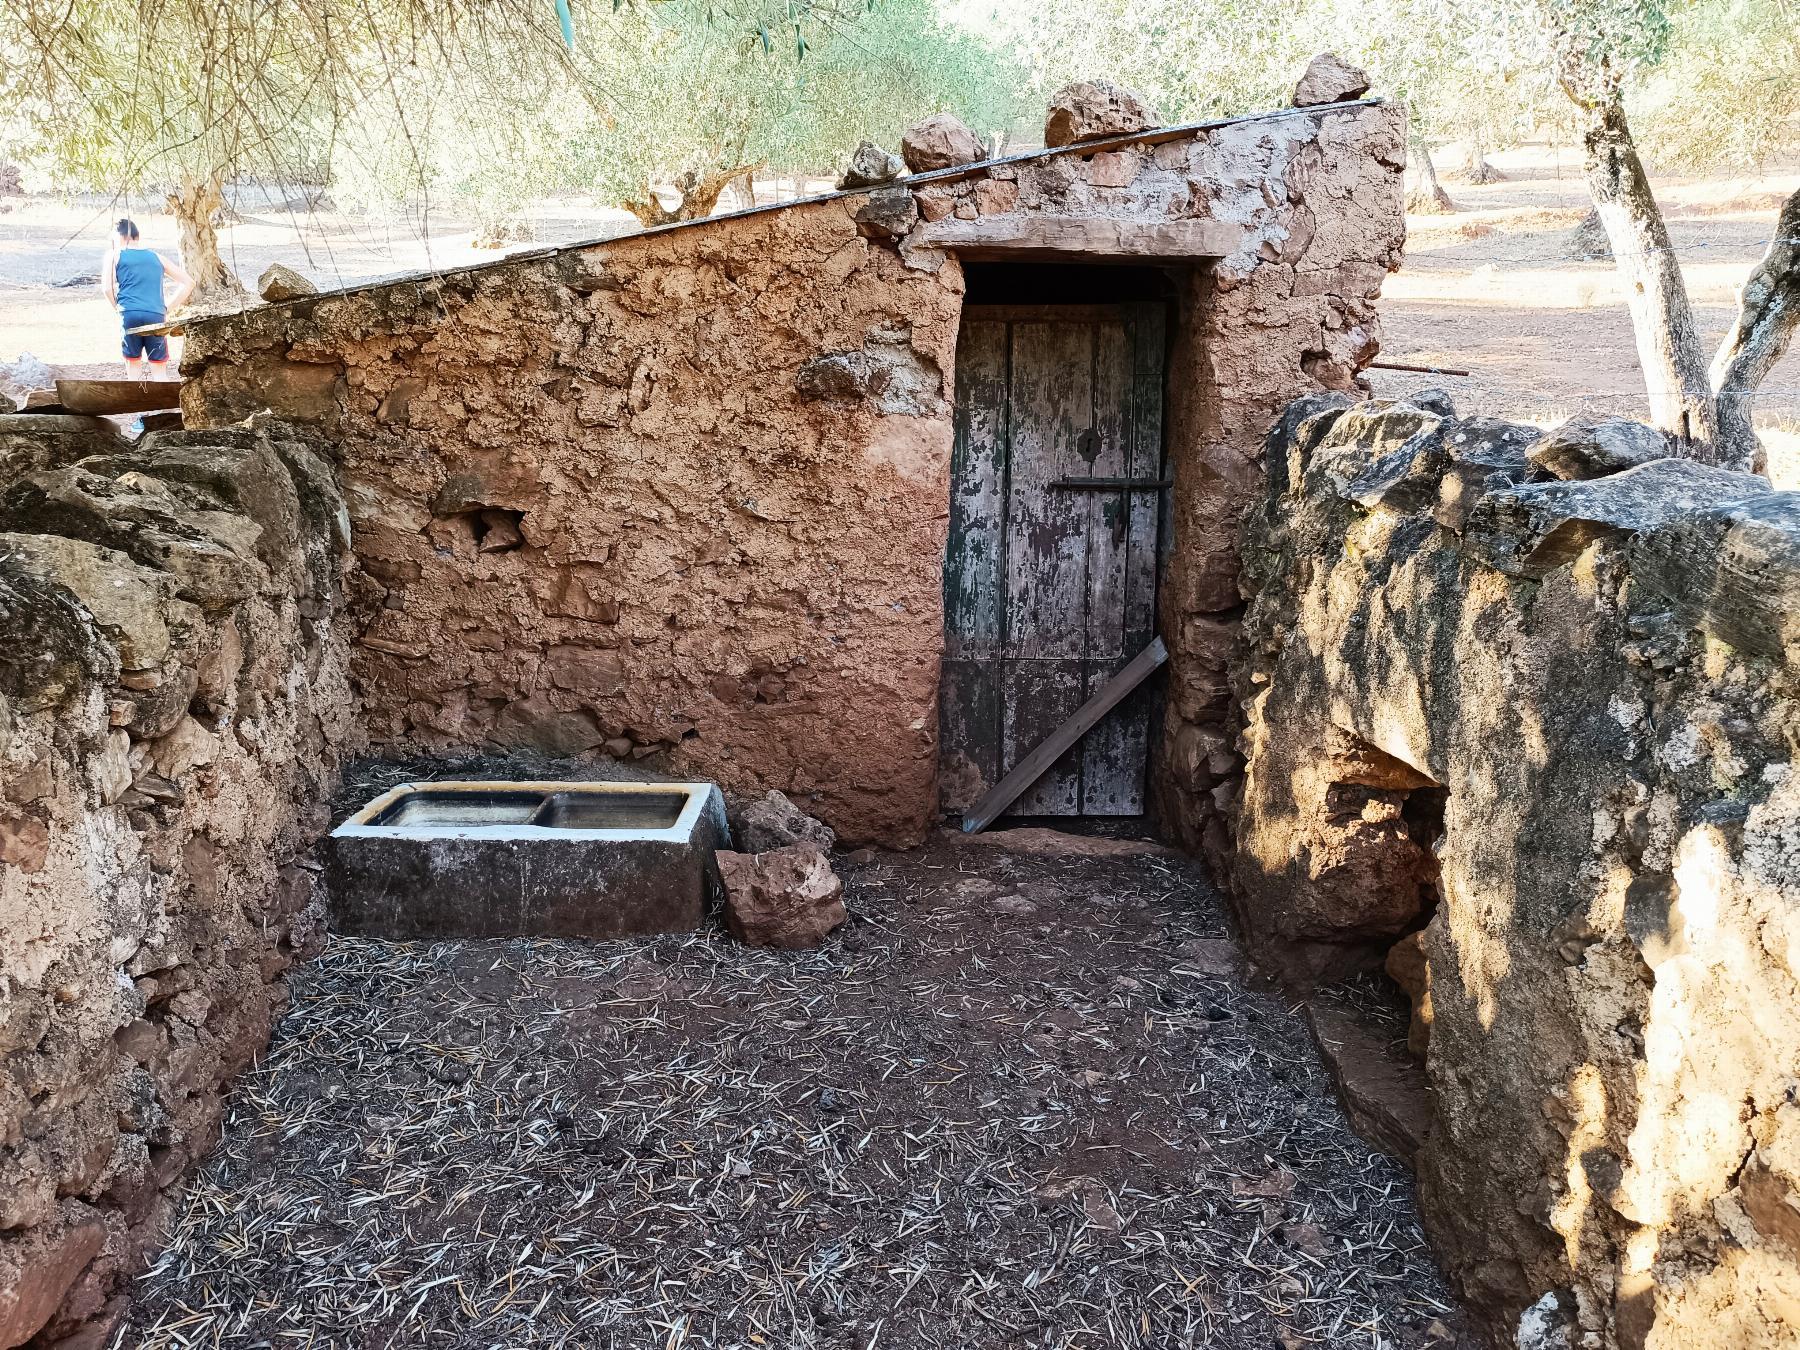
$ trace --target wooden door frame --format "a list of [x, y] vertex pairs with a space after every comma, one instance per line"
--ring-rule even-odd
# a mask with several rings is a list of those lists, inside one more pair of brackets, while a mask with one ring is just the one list
[[[966, 326], [972, 322], [1033, 322], [1130, 320], [1132, 308], [1155, 304], [1161, 311], [1161, 347], [1156, 360], [1158, 381], [1157, 432], [1154, 478], [1161, 483], [1155, 510], [1155, 543], [1151, 564], [1151, 586], [1147, 604], [1151, 634], [1160, 633], [1163, 578], [1172, 547], [1174, 495], [1170, 433], [1170, 383], [1183, 308], [1176, 294], [1156, 299], [1131, 299], [1108, 303], [964, 303], [957, 317], [957, 344], [960, 351]], [[1143, 753], [1143, 813], [1154, 813], [1167, 703], [1159, 679], [1149, 694]], [[1001, 491], [1002, 500], [1010, 502], [1013, 461], [1009, 377], [1006, 442]], [[957, 541], [947, 531], [942, 576], [951, 576], [951, 550]], [[960, 375], [949, 382], [954, 420], [963, 413], [956, 403]], [[935, 748], [941, 785], [944, 748], [940, 731]], [[1002, 526], [1000, 549], [1005, 558], [1007, 525]], [[1141, 470], [1133, 470], [1128, 459], [1127, 476], [1142, 476]], [[946, 606], [945, 631], [947, 638], [949, 611]], [[1089, 818], [1085, 809], [1073, 818]]]

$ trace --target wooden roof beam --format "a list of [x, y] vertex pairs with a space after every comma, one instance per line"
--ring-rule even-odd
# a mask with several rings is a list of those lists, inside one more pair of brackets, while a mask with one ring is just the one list
[[1245, 231], [1241, 225], [1213, 220], [1187, 220], [1144, 222], [1118, 218], [1011, 214], [966, 220], [949, 216], [924, 228], [923, 242], [971, 259], [1009, 261], [1039, 260], [1146, 263], [1211, 260], [1228, 255], [1241, 243]]

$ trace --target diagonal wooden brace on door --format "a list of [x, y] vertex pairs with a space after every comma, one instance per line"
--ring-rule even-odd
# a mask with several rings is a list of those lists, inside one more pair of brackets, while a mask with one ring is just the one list
[[962, 829], [967, 834], [983, 830], [1062, 756], [1169, 657], [1160, 635], [1095, 693], [1078, 711], [1029, 753], [965, 814]]

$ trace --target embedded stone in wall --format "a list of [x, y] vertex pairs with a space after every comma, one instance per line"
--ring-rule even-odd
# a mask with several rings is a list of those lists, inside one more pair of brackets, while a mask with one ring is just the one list
[[860, 233], [872, 239], [891, 242], [900, 239], [918, 223], [919, 215], [912, 191], [902, 186], [879, 189], [869, 194], [856, 208], [854, 214]]
[[1579, 482], [1523, 483], [1483, 495], [1470, 511], [1465, 530], [1470, 549], [1489, 565], [1515, 576], [1538, 577], [1569, 562], [1601, 538], [1618, 541], [1648, 532], [1702, 508], [1763, 495], [1770, 491], [1766, 479], [1678, 459], [1661, 459], [1605, 478]]
[[1677, 452], [1666, 432], [1623, 417], [1579, 417], [1566, 420], [1543, 436], [1529, 451], [1532, 464], [1565, 481], [1592, 479], [1630, 469]]
[[1047, 146], [1056, 147], [1151, 129], [1160, 124], [1157, 115], [1139, 95], [1110, 81], [1075, 81], [1054, 94], [1047, 111], [1043, 140]]
[[803, 398], [824, 401], [869, 400], [881, 413], [905, 416], [930, 416], [943, 408], [943, 379], [941, 371], [912, 347], [910, 328], [884, 327], [869, 331], [861, 350], [829, 353], [809, 360], [798, 369], [794, 386]]

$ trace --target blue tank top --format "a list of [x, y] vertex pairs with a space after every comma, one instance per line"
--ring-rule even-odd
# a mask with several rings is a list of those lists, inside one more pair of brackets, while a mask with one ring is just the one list
[[121, 311], [162, 315], [165, 311], [162, 287], [163, 269], [161, 261], [153, 251], [141, 248], [125, 248], [118, 253], [115, 272], [118, 304]]

